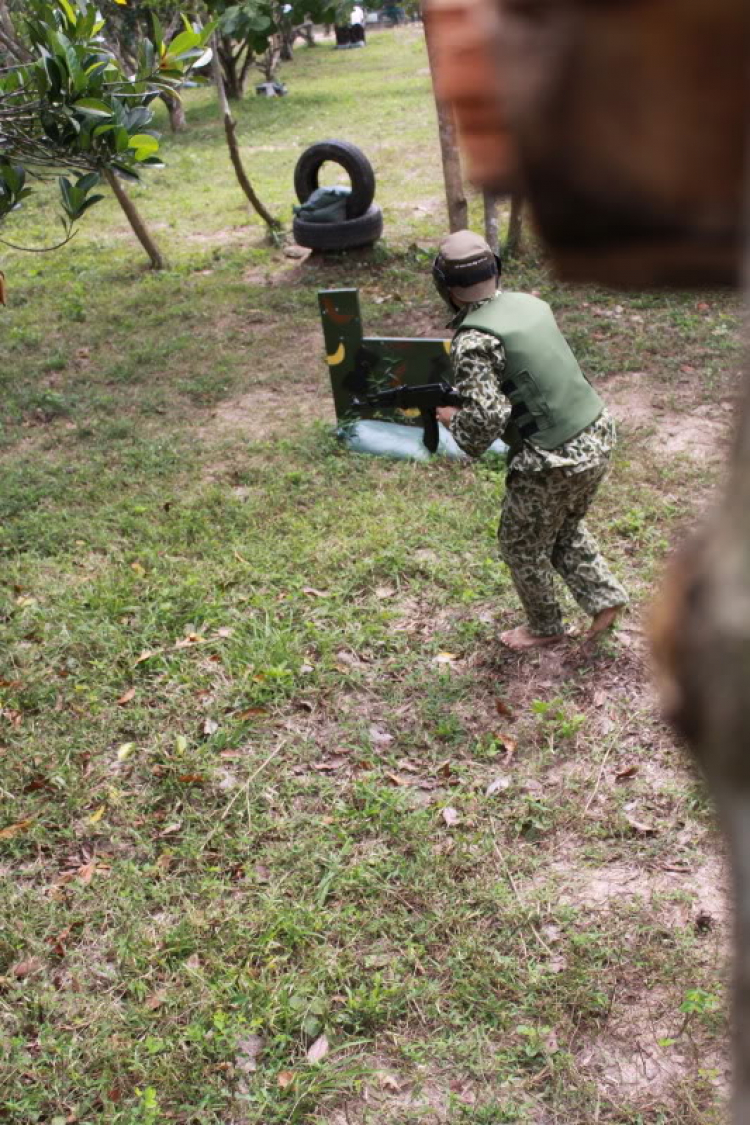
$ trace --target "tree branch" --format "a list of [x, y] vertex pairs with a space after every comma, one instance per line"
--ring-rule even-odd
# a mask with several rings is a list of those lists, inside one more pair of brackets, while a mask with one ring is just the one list
[[247, 199], [266, 224], [270, 231], [280, 230], [281, 223], [270, 214], [255, 192], [243, 167], [236, 136], [236, 124], [233, 118], [227, 97], [220, 65], [215, 35], [213, 41], [212, 70], [220, 108], [224, 123], [226, 138], [231, 160], [239, 183]]
[[77, 229], [70, 232], [64, 240], [53, 246], [40, 248], [24, 247], [13, 243], [0, 238], [0, 244], [8, 247], [14, 250], [26, 253], [48, 253], [58, 250], [68, 244], [78, 233]]

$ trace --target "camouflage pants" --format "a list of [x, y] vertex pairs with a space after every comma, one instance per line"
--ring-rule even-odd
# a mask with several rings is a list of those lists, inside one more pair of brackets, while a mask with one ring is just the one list
[[595, 540], [583, 523], [583, 519], [607, 470], [607, 460], [577, 474], [558, 469], [542, 472], [508, 472], [499, 531], [500, 555], [508, 566], [515, 586], [527, 615], [529, 627], [536, 635], [551, 635], [563, 631], [562, 616], [554, 592], [554, 572], [564, 580], [579, 605], [591, 616], [606, 608], [624, 604], [628, 601], [625, 590], [608, 569]]

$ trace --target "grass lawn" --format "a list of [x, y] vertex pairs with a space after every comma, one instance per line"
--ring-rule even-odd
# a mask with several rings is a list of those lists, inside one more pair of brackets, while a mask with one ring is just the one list
[[[237, 110], [244, 154], [260, 196], [289, 223], [294, 162], [307, 143], [333, 136], [360, 143], [375, 164], [386, 239], [372, 252], [298, 262], [266, 243], [231, 176], [212, 92], [190, 93], [187, 134], [165, 141], [166, 168], [132, 191], [170, 260], [169, 271], [152, 275], [115, 204], [96, 207], [72, 245], [56, 255], [1, 254], [11, 300], [1, 316], [0, 854], [0, 1121], [21, 1125], [280, 1125], [299, 1121], [327, 1125], [585, 1125], [706, 1125], [723, 1120], [727, 1085], [725, 990], [727, 918], [722, 860], [704, 790], [660, 719], [648, 672], [642, 617], [670, 544], [694, 521], [716, 485], [740, 359], [736, 299], [721, 293], [624, 293], [561, 286], [532, 246], [506, 269], [506, 284], [549, 298], [584, 366], [621, 419], [621, 447], [591, 521], [634, 601], [623, 627], [587, 658], [574, 645], [521, 658], [500, 650], [497, 629], [521, 619], [494, 545], [503, 474], [496, 463], [411, 465], [347, 455], [334, 441], [316, 289], [356, 284], [370, 333], [440, 334], [444, 318], [429, 281], [430, 248], [445, 231], [439, 158], [421, 30], [372, 33], [366, 51], [301, 50], [284, 72], [289, 98], [248, 98]], [[4, 232], [15, 241], [39, 246], [53, 231], [53, 209], [43, 192]]]

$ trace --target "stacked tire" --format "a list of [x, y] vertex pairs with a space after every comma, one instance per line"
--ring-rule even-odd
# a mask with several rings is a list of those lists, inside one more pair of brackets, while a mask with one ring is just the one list
[[295, 192], [301, 204], [319, 187], [318, 177], [321, 166], [327, 162], [339, 164], [348, 173], [351, 183], [351, 193], [347, 199], [345, 221], [333, 223], [314, 223], [295, 217], [293, 223], [294, 238], [299, 245], [316, 250], [344, 250], [372, 245], [382, 235], [383, 223], [382, 210], [373, 202], [375, 191], [375, 175], [369, 160], [357, 146], [345, 141], [329, 140], [314, 144], [304, 151], [296, 165], [294, 176]]

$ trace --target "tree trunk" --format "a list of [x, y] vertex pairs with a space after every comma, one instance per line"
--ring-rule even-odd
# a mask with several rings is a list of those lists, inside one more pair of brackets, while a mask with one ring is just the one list
[[[455, 127], [451, 108], [436, 96], [435, 100], [438, 123], [438, 130], [448, 213], [449, 231], [454, 232], [468, 227], [468, 204], [464, 190]], [[425, 23], [425, 35], [434, 88], [434, 69], [428, 25]]]
[[7, 7], [6, 0], [0, 0], [0, 46], [20, 62], [25, 63], [32, 61], [33, 56], [18, 38]]
[[184, 132], [187, 128], [187, 122], [185, 114], [183, 102], [180, 98], [169, 94], [163, 94], [163, 100], [167, 109], [172, 133]]
[[[665, 707], [678, 731], [685, 737], [703, 769], [717, 804], [721, 826], [728, 841], [735, 903], [734, 934], [735, 951], [733, 1005], [734, 1086], [733, 1123], [745, 1125], [750, 1121], [750, 690], [750, 444], [750, 359], [746, 354], [744, 394], [725, 492], [707, 525], [675, 556], [653, 612], [652, 641]], [[750, 249], [745, 254], [746, 308], [750, 306]]]
[[519, 193], [514, 193], [511, 197], [511, 204], [508, 231], [505, 248], [505, 253], [509, 256], [515, 256], [521, 252], [523, 236], [523, 219], [524, 197]]
[[283, 45], [283, 38], [274, 36], [270, 41], [268, 46], [263, 56], [260, 68], [265, 78], [265, 81], [271, 83], [276, 80], [276, 74], [282, 57]]
[[232, 41], [227, 37], [223, 36], [220, 41], [214, 36], [214, 54], [218, 56], [223, 74], [223, 86], [227, 97], [231, 100], [241, 100], [244, 95], [246, 69], [242, 68], [238, 69], [238, 58], [234, 54]]
[[483, 194], [484, 208], [484, 218], [485, 240], [494, 254], [499, 254], [499, 233], [498, 210], [498, 201], [496, 196], [486, 190]]
[[296, 29], [290, 28], [281, 33], [280, 40], [280, 45], [279, 56], [282, 61], [293, 61], [293, 43], [296, 36]]
[[104, 176], [112, 189], [138, 239], [149, 257], [153, 270], [161, 270], [165, 268], [166, 262], [149, 232], [135, 205], [126, 192], [124, 187], [114, 172], [108, 169], [104, 169]]
[[294, 34], [292, 42], [294, 42], [294, 37], [298, 35], [303, 38], [306, 43], [309, 47], [314, 47], [316, 44], [314, 33], [314, 25], [312, 21], [306, 18], [303, 23], [294, 29]]
[[256, 212], [263, 220], [270, 231], [278, 231], [282, 224], [269, 213], [255, 192], [243, 167], [236, 136], [236, 127], [227, 98], [216, 43], [215, 35], [213, 41], [212, 73], [216, 87], [220, 110], [223, 119], [227, 144], [232, 164], [239, 183], [246, 197]]

